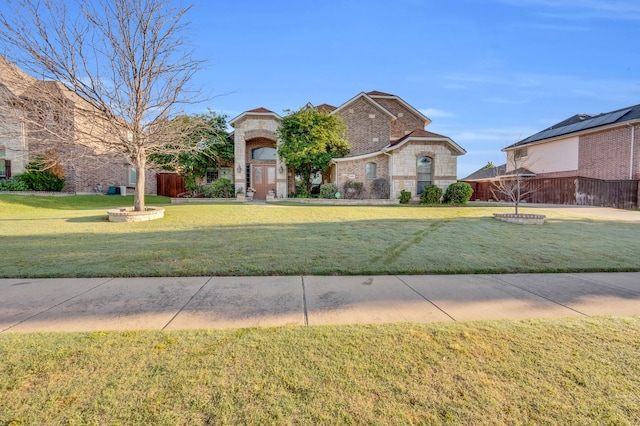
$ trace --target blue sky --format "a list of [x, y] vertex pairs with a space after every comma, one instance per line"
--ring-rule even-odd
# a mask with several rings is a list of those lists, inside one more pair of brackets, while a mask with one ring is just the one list
[[505, 162], [502, 148], [575, 114], [605, 112], [640, 103], [640, 2], [636, 0], [386, 0], [327, 0], [215, 1], [197, 0], [196, 6], [189, 17], [192, 23], [190, 35], [197, 57], [207, 60], [206, 68], [197, 77], [197, 83], [214, 97], [204, 105], [213, 110], [233, 117], [248, 109], [264, 107], [281, 114], [285, 109], [296, 109], [307, 103], [340, 105], [362, 91], [376, 90], [396, 94], [433, 120], [427, 129], [450, 137], [468, 151], [458, 160], [458, 177], [464, 177], [491, 161], [496, 164]]

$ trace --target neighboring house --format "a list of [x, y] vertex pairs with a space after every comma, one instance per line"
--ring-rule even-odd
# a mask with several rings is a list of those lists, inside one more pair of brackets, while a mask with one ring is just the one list
[[[102, 124], [98, 113], [84, 114], [95, 109], [86, 101], [70, 91], [62, 84], [58, 82], [37, 80], [20, 70], [0, 56], [0, 179], [23, 173], [30, 159], [36, 154], [44, 155], [48, 161], [58, 161], [64, 170], [65, 184], [64, 192], [79, 193], [107, 192], [110, 187], [122, 187], [134, 188], [136, 183], [135, 171], [120, 154], [108, 152], [98, 146], [91, 149], [74, 142], [94, 132], [107, 131], [107, 126]], [[157, 188], [155, 172], [147, 171], [145, 193], [155, 195]]]
[[[533, 181], [537, 184], [536, 193], [529, 201], [554, 202], [569, 204], [608, 205], [619, 207], [630, 207], [637, 206], [638, 194], [638, 181], [640, 177], [640, 104], [610, 112], [595, 115], [578, 114], [503, 149], [507, 156], [507, 160], [504, 172], [496, 175], [512, 174], [515, 167], [529, 170], [535, 177]], [[490, 182], [493, 178], [487, 175], [492, 171], [484, 171], [484, 175], [479, 171], [461, 180], [469, 182], [477, 182], [482, 189], [482, 182]]]
[[[331, 168], [324, 178], [326, 182], [335, 183], [341, 192], [346, 182], [359, 182], [369, 198], [379, 196], [373, 188], [375, 180], [382, 179], [388, 183], [390, 190], [386, 198], [397, 199], [402, 190], [410, 191], [416, 199], [427, 184], [436, 184], [444, 190], [452, 183], [457, 182], [457, 157], [467, 152], [448, 137], [423, 130], [431, 121], [419, 111], [397, 96], [381, 92], [374, 91], [359, 94], [338, 107], [326, 104], [318, 105], [317, 108], [341, 116], [347, 125], [347, 138], [352, 148], [347, 157], [332, 159]], [[265, 198], [268, 190], [274, 190], [277, 197], [285, 197], [295, 190], [294, 176], [289, 173], [285, 163], [277, 154], [277, 132], [281, 117], [268, 109], [258, 108], [243, 113], [229, 122], [234, 128], [235, 159], [234, 178], [237, 189], [256, 188], [255, 198]]]

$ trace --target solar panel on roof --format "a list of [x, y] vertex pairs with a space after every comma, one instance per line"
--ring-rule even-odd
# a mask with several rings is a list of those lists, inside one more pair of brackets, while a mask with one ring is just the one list
[[532, 142], [553, 137], [571, 133], [612, 123], [616, 121], [632, 110], [629, 107], [628, 109], [617, 111], [597, 116], [593, 118], [569, 125], [557, 128], [545, 130], [526, 139], [522, 143]]

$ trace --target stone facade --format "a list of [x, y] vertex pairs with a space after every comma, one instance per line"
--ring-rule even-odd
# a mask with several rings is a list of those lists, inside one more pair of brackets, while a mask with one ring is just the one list
[[248, 185], [247, 178], [251, 179], [252, 165], [261, 165], [274, 164], [276, 172], [276, 181], [275, 185], [277, 197], [284, 198], [288, 193], [288, 176], [286, 165], [279, 157], [275, 160], [253, 160], [250, 155], [253, 149], [265, 147], [277, 148], [278, 142], [277, 131], [279, 127], [281, 118], [273, 112], [263, 108], [259, 108], [254, 110], [248, 111], [233, 119], [229, 123], [234, 129], [234, 183], [236, 192], [246, 193]]
[[419, 157], [424, 156], [432, 158], [432, 177], [433, 183], [441, 188], [444, 192], [450, 184], [457, 182], [457, 158], [445, 142], [431, 141], [417, 141], [393, 152], [392, 159], [392, 194], [399, 196], [402, 190], [409, 191], [414, 199], [418, 199], [417, 176], [417, 161]]

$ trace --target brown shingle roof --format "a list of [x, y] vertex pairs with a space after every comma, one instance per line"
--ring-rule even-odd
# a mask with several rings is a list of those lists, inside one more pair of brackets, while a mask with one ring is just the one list
[[273, 111], [267, 109], [262, 107], [261, 107], [246, 111], [248, 113], [273, 113]]
[[318, 105], [316, 108], [320, 111], [329, 111], [329, 112], [333, 111], [338, 108], [329, 104], [323, 103], [325, 104]]
[[406, 135], [394, 141], [392, 140], [390, 144], [393, 146], [411, 137], [418, 137], [441, 138], [447, 138], [449, 137], [421, 129], [417, 129]]

